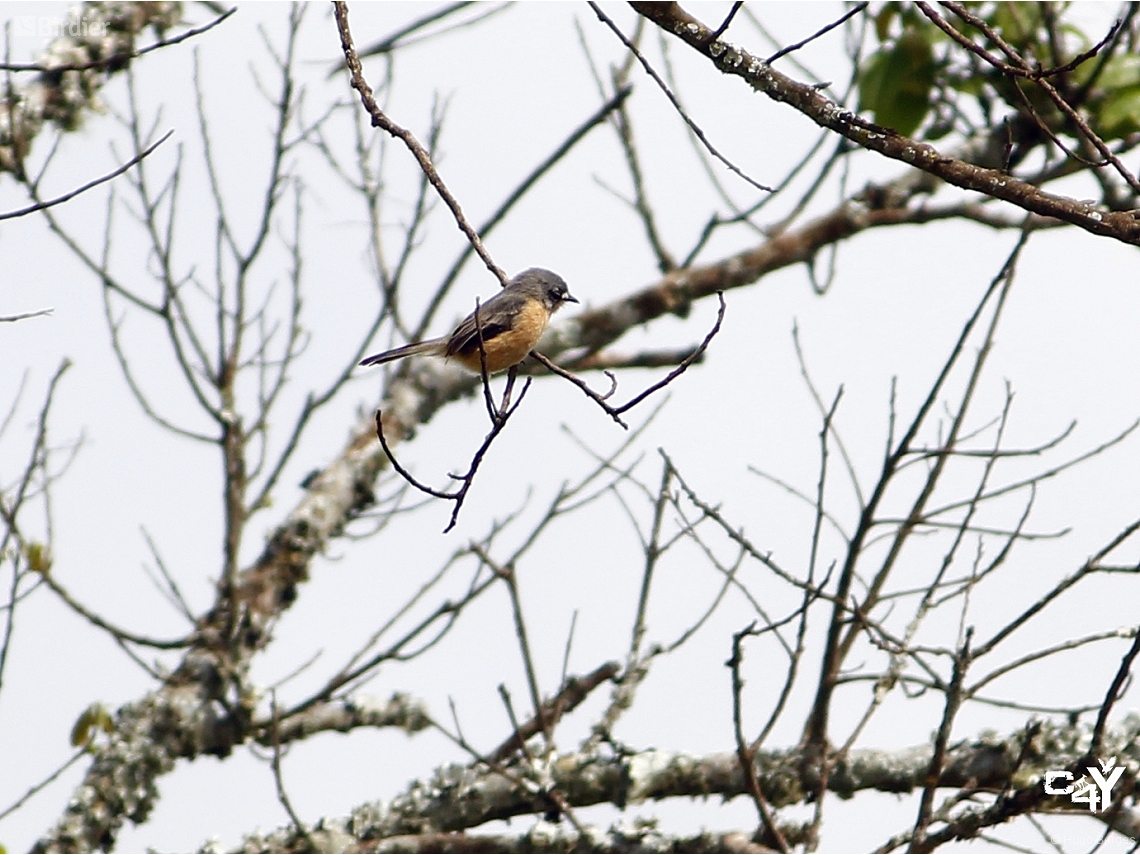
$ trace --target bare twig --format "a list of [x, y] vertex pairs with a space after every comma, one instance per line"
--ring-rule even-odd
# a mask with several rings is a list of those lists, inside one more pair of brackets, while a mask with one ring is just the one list
[[466, 472], [462, 475], [450, 474], [453, 480], [460, 482], [460, 488], [451, 492], [434, 489], [418, 481], [399, 463], [385, 438], [383, 424], [383, 411], [377, 410], [375, 418], [376, 434], [385, 454], [395, 470], [410, 484], [418, 490], [434, 497], [448, 500], [454, 502], [450, 520], [443, 532], [449, 532], [456, 524], [460, 510], [480, 465], [490, 446], [505, 427], [510, 416], [516, 412], [530, 386], [531, 379], [527, 378], [520, 393], [514, 404], [496, 414], [493, 420], [491, 429], [485, 437], [483, 442], [473, 457]]
[[740, 770], [745, 780], [747, 789], [753, 800], [761, 819], [761, 827], [755, 836], [756, 841], [774, 846], [778, 852], [790, 852], [791, 848], [778, 826], [770, 806], [761, 789], [755, 767], [755, 749], [749, 745], [744, 736], [742, 694], [744, 683], [740, 669], [743, 662], [743, 641], [745, 637], [755, 634], [755, 623], [733, 634], [732, 655], [726, 664], [732, 671], [733, 722]]
[[504, 287], [508, 281], [507, 274], [493, 261], [477, 233], [468, 222], [458, 202], [441, 179], [428, 153], [411, 132], [394, 123], [381, 109], [363, 75], [363, 70], [356, 52], [348, 23], [348, 7], [343, 0], [334, 3], [334, 11], [353, 88], [359, 93], [364, 107], [371, 117], [373, 126], [381, 128], [404, 143], [420, 165], [421, 169], [452, 212], [458, 226], [488, 268]]
[[[537, 723], [539, 729], [546, 737], [548, 744], [552, 744], [553, 734], [553, 722], [547, 719], [535, 668], [518, 589], [517, 578], [513, 565], [499, 565], [480, 545], [472, 543], [471, 550], [506, 584], [510, 597], [517, 638]], [[515, 732], [520, 732], [516, 723]]]
[[51, 308], [5, 316], [0, 316], [0, 322], [14, 322], [30, 318], [49, 315], [55, 310]]
[[54, 579], [50, 571], [41, 574], [45, 584], [53, 591], [74, 611], [95, 626], [107, 632], [117, 639], [139, 645], [159, 649], [179, 649], [187, 647], [194, 642], [194, 634], [182, 638], [165, 640], [151, 638], [136, 634], [116, 626], [85, 607]]
[[282, 753], [278, 727], [279, 723], [277, 702], [275, 692], [271, 696], [271, 710], [272, 756], [271, 765], [277, 796], [299, 835], [304, 839], [310, 852], [318, 852], [322, 851], [313, 840], [308, 829], [296, 812], [292, 804], [285, 787], [281, 770], [281, 759]]
[[629, 429], [620, 416], [666, 386], [686, 371], [688, 367], [699, 359], [720, 329], [726, 309], [726, 304], [722, 292], [717, 292], [719, 303], [717, 318], [712, 328], [701, 343], [686, 356], [676, 368], [660, 381], [650, 386], [624, 404], [613, 408], [606, 402], [616, 389], [616, 379], [607, 371], [612, 383], [610, 391], [603, 395], [593, 391], [584, 381], [559, 366], [537, 351], [532, 351], [530, 355], [552, 372], [572, 382], [605, 411], [613, 419], [624, 428]]
[[1107, 724], [1108, 718], [1114, 705], [1121, 697], [1123, 688], [1130, 677], [1133, 663], [1140, 654], [1140, 628], [1135, 633], [1132, 645], [1122, 658], [1121, 663], [1105, 695], [1105, 699], [1100, 709], [1092, 734], [1088, 753], [1090, 757], [1099, 756]]
[[961, 646], [954, 657], [953, 677], [947, 691], [942, 720], [935, 741], [926, 785], [923, 789], [918, 814], [913, 833], [911, 852], [926, 852], [926, 831], [930, 823], [936, 787], [946, 761], [946, 757], [954, 722], [963, 700], [963, 683], [971, 662], [971, 645], [973, 633], [971, 628], [966, 634]]
[[63, 773], [83, 757], [89, 756], [89, 746], [85, 744], [81, 747], [57, 768], [40, 781], [32, 786], [18, 799], [0, 813], [0, 820], [4, 819], [20, 808], [31, 798], [58, 779]]
[[752, 178], [716, 149], [708, 139], [704, 132], [688, 114], [673, 93], [633, 42], [631, 42], [593, 0], [588, 4], [600, 20], [607, 25], [622, 42], [638, 59], [646, 71], [666, 96], [678, 114], [714, 157], [732, 172], [755, 188], [767, 193], [773, 192], [772, 188], [761, 183]]
[[637, 11], [705, 56], [723, 73], [740, 77], [753, 87], [777, 101], [788, 103], [823, 127], [841, 135], [861, 147], [915, 167], [958, 187], [983, 193], [992, 198], [1004, 200], [1033, 213], [1057, 218], [1095, 234], [1105, 235], [1129, 244], [1140, 244], [1140, 219], [1130, 212], [1103, 210], [1098, 205], [1052, 194], [1000, 171], [948, 156], [931, 145], [907, 137], [854, 115], [813, 87], [793, 80], [742, 49], [719, 40], [709, 43], [708, 35], [713, 31], [676, 4], [634, 1], [632, 5]]
[[[0, 220], [4, 220], [21, 217], [33, 212], [45, 210], [68, 201], [95, 187], [107, 182], [123, 174], [139, 163], [173, 135], [174, 131], [170, 130], [155, 142], [134, 156], [123, 165], [101, 177], [93, 180], [72, 191], [49, 200], [38, 201], [34, 204], [17, 210], [4, 213], [0, 213]], [[42, 314], [51, 310], [46, 310], [37, 314]]]
[[[856, 4], [844, 13], [841, 17], [802, 40], [787, 46], [772, 54], [765, 60], [769, 65], [781, 58], [803, 47], [841, 25], [854, 16], [863, 12], [870, 2], [861, 2]], [[720, 37], [722, 31], [719, 30], [712, 35], [713, 40]]]
[[559, 692], [552, 698], [543, 703], [538, 713], [529, 720], [520, 724], [510, 738], [487, 756], [488, 761], [494, 763], [504, 762], [523, 747], [528, 739], [543, 731], [544, 727], [553, 728], [563, 715], [575, 709], [597, 686], [616, 677], [620, 670], [620, 665], [615, 662], [607, 662], [583, 677], [570, 677], [565, 679]]
[[[411, 35], [472, 5], [471, 0], [463, 0], [463, 2], [454, 2], [441, 7], [412, 21], [408, 24], [398, 29], [385, 38], [362, 49], [359, 54], [360, 58], [365, 58], [390, 53], [404, 42], [407, 36]], [[334, 71], [340, 70], [343, 66], [339, 66]]]
[[79, 71], [124, 66], [131, 60], [157, 50], [175, 45], [213, 29], [237, 11], [236, 5], [205, 25], [187, 30], [172, 38], [163, 38], [154, 44], [135, 50], [119, 52], [84, 63], [65, 64], [23, 63], [0, 63], [0, 70], [15, 72], [38, 72], [55, 75], [70, 71]]

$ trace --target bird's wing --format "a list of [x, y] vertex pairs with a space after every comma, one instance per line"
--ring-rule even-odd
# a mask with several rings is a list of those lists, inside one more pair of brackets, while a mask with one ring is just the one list
[[461, 323], [452, 334], [447, 344], [446, 355], [450, 357], [458, 353], [472, 353], [478, 350], [479, 333], [481, 329], [484, 344], [512, 327], [507, 323], [485, 320], [481, 309], [479, 322], [477, 326], [474, 315], [470, 316]]

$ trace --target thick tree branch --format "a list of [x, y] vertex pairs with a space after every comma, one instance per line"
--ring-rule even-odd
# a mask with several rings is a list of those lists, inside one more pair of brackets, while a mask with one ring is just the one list
[[364, 697], [318, 703], [301, 711], [283, 718], [276, 723], [276, 734], [273, 721], [264, 721], [254, 726], [262, 728], [255, 739], [261, 745], [270, 747], [276, 742], [281, 745], [307, 738], [315, 734], [332, 731], [344, 733], [360, 727], [398, 727], [410, 734], [423, 730], [432, 724], [423, 703], [401, 693], [396, 693], [386, 701]]
[[[391, 838], [409, 835], [440, 835], [472, 828], [488, 821], [545, 812], [543, 797], [520, 779], [508, 778], [477, 763], [472, 766], [442, 766], [430, 781], [416, 782], [392, 800], [361, 805], [348, 817], [322, 820], [309, 834], [331, 852], [357, 847], [386, 852]], [[1025, 731], [960, 743], [946, 750], [937, 783], [938, 787], [970, 787], [983, 804], [958, 826], [939, 829], [939, 835], [963, 840], [1047, 801], [1041, 779], [1045, 771], [1079, 761], [1089, 733], [1078, 726], [1045, 724], [1034, 736], [1029, 758], [1018, 768], [1017, 761], [1025, 756]], [[622, 806], [670, 798], [719, 796], [727, 799], [749, 794], [736, 752], [702, 755], [650, 750], [613, 757], [610, 752], [564, 754], [553, 759], [549, 785], [564, 793], [572, 808], [608, 803]], [[921, 789], [927, 782], [933, 748], [926, 744], [892, 751], [854, 750], [829, 776], [829, 790], [845, 798], [866, 790], [904, 794]], [[799, 751], [768, 752], [755, 754], [755, 773], [764, 796], [775, 808], [801, 803], [809, 796], [810, 783], [800, 780], [803, 758]], [[238, 852], [297, 851], [305, 838], [287, 827], [266, 835], [246, 838]], [[1140, 722], [1132, 720], [1110, 733], [1104, 751], [1123, 751], [1140, 733]], [[1020, 786], [995, 801], [984, 794], [1004, 791], [1015, 768]]]
[[[101, 750], [56, 828], [36, 844], [43, 851], [85, 851], [111, 846], [124, 819], [145, 820], [157, 794], [156, 779], [171, 770], [175, 761], [205, 753], [224, 756], [251, 735], [251, 712], [226, 688], [241, 684], [254, 654], [268, 642], [270, 625], [291, 606], [308, 577], [313, 559], [342, 534], [346, 525], [373, 505], [373, 484], [389, 462], [376, 437], [376, 423], [370, 415], [360, 417], [338, 457], [306, 481], [306, 494], [285, 520], [270, 533], [260, 558], [236, 576], [232, 591], [221, 591], [213, 608], [199, 620], [196, 644], [164, 686], [120, 710], [108, 746]], [[789, 229], [754, 248], [713, 264], [675, 270], [632, 295], [552, 325], [536, 349], [553, 358], [569, 351], [597, 352], [635, 327], [666, 314], [686, 315], [694, 301], [724, 290], [745, 286], [776, 270], [809, 260], [822, 248], [871, 227], [926, 221], [930, 212], [904, 207], [910, 190], [881, 194], [903, 206], [874, 208], [852, 201], [797, 229]], [[448, 404], [478, 391], [481, 379], [439, 360], [414, 359], [391, 382], [380, 405], [387, 444], [396, 445]]]
[[986, 168], [944, 155], [932, 146], [909, 138], [859, 117], [828, 98], [818, 88], [797, 82], [775, 70], [762, 59], [712, 36], [714, 31], [673, 2], [631, 2], [634, 9], [708, 58], [723, 73], [740, 77], [755, 89], [776, 100], [790, 105], [818, 124], [843, 136], [863, 148], [908, 164], [955, 186], [1008, 202], [1037, 215], [1060, 219], [1093, 233], [1132, 244], [1140, 244], [1140, 218], [1133, 212], [1101, 211], [1097, 206], [1049, 193], [999, 170]]
[[[8, 92], [0, 102], [0, 111], [6, 119], [0, 134], [0, 171], [23, 175], [23, 162], [45, 122], [52, 122], [64, 129], [81, 128], [84, 114], [99, 109], [99, 93], [109, 76], [128, 67], [132, 57], [145, 51], [136, 51], [135, 41], [148, 26], [162, 32], [180, 22], [182, 4], [173, 2], [131, 3], [97, 3], [87, 3], [71, 13], [78, 26], [68, 28], [68, 33], [54, 40], [36, 66], [40, 71], [35, 80], [20, 89]], [[188, 37], [210, 28], [205, 27], [184, 34]]]

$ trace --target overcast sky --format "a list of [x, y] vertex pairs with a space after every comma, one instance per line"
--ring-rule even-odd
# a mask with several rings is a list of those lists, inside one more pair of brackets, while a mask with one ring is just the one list
[[[828, 292], [817, 296], [803, 266], [729, 293], [724, 327], [704, 361], [631, 416], [636, 427], [664, 406], [620, 461], [655, 489], [663, 447], [692, 487], [787, 565], [803, 565], [812, 511], [754, 472], [770, 472], [812, 495], [818, 477], [820, 417], [800, 374], [791, 333], [795, 326], [815, 384], [828, 402], [844, 387], [837, 422], [864, 488], [879, 474], [895, 377], [900, 419], [914, 413], [968, 316], [1017, 238], [962, 223], [867, 232], [840, 246]], [[147, 578], [149, 533], [196, 611], [209, 607], [221, 555], [220, 468], [214, 451], [167, 435], [141, 414], [113, 357], [98, 283], [38, 217], [0, 223], [0, 315], [52, 308], [51, 315], [0, 326], [0, 404], [6, 409], [24, 383], [20, 413], [0, 442], [0, 477], [7, 486], [24, 461], [38, 403], [61, 359], [73, 362], [57, 393], [50, 434], [57, 445], [82, 440], [75, 460], [53, 492], [54, 574], [82, 603], [139, 633], [168, 637], [188, 629]], [[274, 632], [278, 641], [256, 663], [257, 680], [272, 685], [318, 654], [317, 666], [279, 689], [283, 698], [301, 698], [382, 622], [386, 607], [419, 586], [453, 552], [521, 508], [518, 539], [564, 483], [578, 478], [627, 436], [568, 383], [538, 382], [486, 462], [455, 531], [442, 535], [451, 508], [434, 502], [365, 542], [337, 541]], [[439, 171], [475, 223], [487, 217], [516, 182], [601, 103], [574, 22], [602, 70], [621, 59], [620, 45], [583, 4], [528, 3], [400, 53], [386, 110], [423, 138], [436, 100], [447, 105]], [[1036, 235], [1024, 254], [970, 424], [976, 430], [999, 415], [1008, 384], [1016, 392], [1005, 440], [1011, 447], [1040, 445], [1079, 423], [1056, 457], [1013, 465], [1012, 473], [1047, 467], [1119, 434], [1140, 415], [1135, 249], [1068, 228]], [[196, 60], [230, 214], [253, 213], [261, 199], [272, 114], [256, 85], [277, 86], [263, 39], [281, 46], [288, 6], [259, 2], [193, 41], [151, 53], [133, 64], [139, 107], [170, 140], [152, 158], [157, 171], [184, 155], [182, 263], [210, 266], [212, 220], [192, 81]], [[110, 642], [43, 590], [21, 611], [0, 700], [0, 766], [0, 810], [68, 755], [70, 727], [89, 702], [115, 707], [145, 694], [153, 682]], [[511, 274], [534, 264], [558, 271], [585, 307], [603, 305], [658, 279], [640, 222], [621, 198], [630, 188], [613, 132], [599, 127], [487, 241], [495, 260]], [[572, 616], [577, 612], [571, 674], [623, 656], [641, 577], [641, 549], [623, 506], [611, 497], [559, 523], [520, 570], [543, 688], [556, 688]], [[286, 403], [294, 407], [338, 370], [377, 302], [361, 208], [313, 150], [296, 156], [306, 186], [304, 322], [313, 336]], [[520, 705], [527, 694], [505, 593], [480, 602], [446, 642], [422, 660], [386, 670], [363, 691], [380, 696], [409, 690], [445, 719], [453, 699], [468, 738], [487, 747], [510, 730], [496, 687], [505, 682]], [[750, 620], [745, 603], [727, 603], [689, 646], [656, 667], [618, 733], [633, 745], [705, 752], [733, 750], [728, 670], [731, 636]], [[159, 781], [163, 799], [147, 826], [123, 831], [118, 849], [193, 850], [212, 834], [235, 846], [242, 834], [286, 824], [266, 762], [241, 748], [228, 760], [198, 759]], [[1135, 515], [1140, 493], [1140, 458], [1134, 442], [1048, 483], [1036, 498], [1032, 529], [1072, 534], [1017, 549], [1009, 596], [1069, 573]], [[436, 734], [329, 735], [295, 747], [285, 762], [286, 782], [302, 817], [339, 816], [364, 801], [394, 796], [440, 761], [465, 758]], [[722, 152], [763, 184], [777, 184], [817, 137], [809, 121], [727, 79], [675, 43], [668, 54], [694, 116]], [[677, 116], [644, 74], [637, 72], [632, 110], [649, 190], [666, 243], [684, 253], [718, 204]], [[384, 372], [361, 369], [345, 394], [320, 414], [243, 547], [243, 563], [257, 556], [267, 530], [299, 499], [303, 477], [339, 452], [358, 411], [375, 408]], [[62, 139], [44, 184], [45, 196], [67, 191], [122, 162], [127, 79], [118, 74], [102, 95], [107, 110]], [[399, 450], [402, 460], [430, 484], [463, 467], [487, 429], [481, 400], [452, 404]], [[649, 641], [669, 644], [704, 611], [719, 584], [694, 547], [664, 566], [651, 611]], [[344, 80], [330, 73], [341, 53], [329, 6], [308, 7], [297, 56], [310, 117], [347, 98]], [[200, 430], [209, 427], [177, 382], [160, 332], [117, 305], [141, 379], [169, 414]], [[462, 248], [462, 236], [438, 209], [408, 270], [407, 306], [425, 300]], [[27, 848], [58, 816], [82, 773], [82, 762], [0, 826], [0, 840], [11, 852]], [[684, 319], [666, 317], [616, 345], [619, 352], [695, 345], [712, 325], [717, 307], [707, 300]], [[924, 743], [938, 719], [899, 699], [871, 723], [860, 744], [887, 747]], [[727, 807], [687, 803], [657, 810], [666, 829], [750, 827], [754, 809], [740, 799]], [[837, 4], [772, 4], [755, 11], [783, 43], [799, 40], [839, 14]], [[1099, 589], [1070, 602], [1067, 618], [1087, 628], [1135, 624], [1135, 600]], [[42, 51], [41, 22], [60, 18], [65, 4], [9, 4], [0, 7], [13, 21], [12, 58], [28, 61]], [[352, 4], [356, 44], [370, 45], [426, 11], [424, 4]], [[391, 237], [409, 213], [418, 175], [405, 150], [387, 150]], [[440, 334], [497, 285], [477, 263], [470, 263], [431, 332]], [[66, 205], [59, 216], [95, 251], [101, 247], [106, 195], [101, 189]], [[112, 257], [126, 280], [146, 287], [146, 245], [120, 210]], [[843, 35], [838, 32], [800, 57], [819, 78], [845, 86]], [[1116, 653], [1063, 674], [1075, 698], [1095, 697], [1119, 660]], [[898, 166], [863, 155], [835, 175], [850, 188], [900, 175]], [[881, 827], [864, 839], [855, 813], [825, 829], [825, 849], [871, 846], [882, 840]], [[964, 710], [958, 737], [987, 725], [1005, 733], [1026, 717]], [[739, 229], [712, 240], [699, 260], [713, 262], [758, 242]], [[831, 499], [849, 528], [854, 494], [837, 467]], [[567, 749], [585, 733], [604, 700], [601, 693], [564, 732]], [[970, 621], [989, 626], [1003, 617], [1001, 595], [976, 603]], [[620, 376], [620, 399], [662, 375], [628, 371]], [[3, 175], [0, 210], [26, 205], [25, 192]], [[802, 717], [790, 716], [769, 746], [794, 745]], [[30, 162], [40, 165], [53, 144], [50, 129], [34, 143]], [[756, 192], [720, 173], [736, 200], [744, 205]], [[1033, 696], [1041, 683], [1003, 684], [999, 693]], [[628, 32], [635, 18], [627, 7], [605, 6]], [[761, 698], [767, 675], [758, 661], [749, 683]], [[186, 6], [188, 24], [211, 19], [205, 7]], [[1048, 640], [1045, 625], [1024, 639], [1027, 650]], [[704, 4], [703, 19], [714, 20], [731, 4]], [[839, 199], [835, 188], [814, 203], [820, 213]], [[371, 59], [365, 72], [378, 83], [382, 65]], [[584, 814], [604, 825], [615, 811]]]

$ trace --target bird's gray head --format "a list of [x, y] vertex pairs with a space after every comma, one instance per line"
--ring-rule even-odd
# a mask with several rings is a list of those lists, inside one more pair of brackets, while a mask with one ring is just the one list
[[543, 301], [548, 310], [552, 312], [565, 302], [580, 302], [571, 295], [565, 282], [557, 273], [541, 268], [530, 268], [520, 273], [508, 283], [508, 287], [517, 286], [520, 290], [524, 289], [532, 296]]

